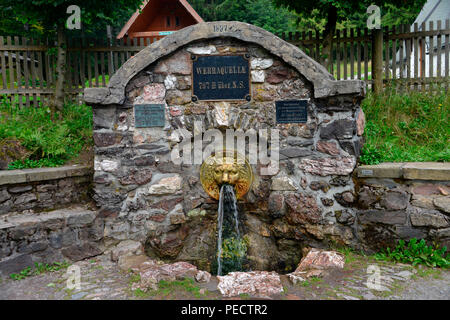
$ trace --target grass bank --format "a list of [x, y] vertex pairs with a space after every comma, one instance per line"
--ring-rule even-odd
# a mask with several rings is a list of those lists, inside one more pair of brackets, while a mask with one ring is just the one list
[[449, 124], [450, 104], [450, 94], [444, 92], [436, 94], [417, 92], [411, 92], [399, 94], [386, 92], [380, 95], [369, 93], [362, 103], [362, 107], [366, 116], [365, 143], [360, 160], [364, 164], [377, 164], [381, 162], [423, 162], [427, 161], [444, 162], [450, 161], [450, 128]]
[[[82, 150], [92, 145], [92, 108], [84, 105], [68, 104], [63, 108], [61, 120], [51, 120], [51, 110], [47, 107], [34, 108], [30, 107], [21, 109], [11, 104], [3, 98], [0, 102], [0, 160], [7, 164], [9, 169], [16, 169], [40, 167], [52, 167], [61, 165], [78, 156]], [[55, 118], [59, 119], [58, 113]]]

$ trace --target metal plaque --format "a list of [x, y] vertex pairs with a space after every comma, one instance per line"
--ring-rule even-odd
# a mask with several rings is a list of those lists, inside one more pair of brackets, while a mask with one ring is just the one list
[[251, 100], [250, 89], [249, 55], [229, 55], [199, 56], [193, 55], [192, 74], [193, 81], [192, 90], [192, 101], [206, 101]]
[[134, 106], [135, 122], [135, 128], [156, 127], [164, 127], [165, 123], [165, 104], [143, 104]]
[[308, 100], [288, 100], [286, 101], [276, 101], [276, 123], [307, 123], [307, 110]]

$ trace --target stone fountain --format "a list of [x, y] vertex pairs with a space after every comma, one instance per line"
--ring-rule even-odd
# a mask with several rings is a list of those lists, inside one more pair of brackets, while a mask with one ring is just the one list
[[[221, 233], [219, 199], [221, 194], [236, 194], [237, 204], [234, 227], [246, 254], [241, 267], [250, 270], [293, 271], [300, 260], [303, 246], [325, 247], [330, 242], [352, 245], [358, 242], [353, 224], [356, 215], [351, 208], [354, 186], [351, 176], [360, 152], [362, 131], [356, 125], [362, 115], [360, 105], [365, 89], [363, 82], [356, 80], [337, 81], [320, 65], [297, 48], [263, 29], [241, 22], [211, 22], [198, 24], [176, 32], [150, 45], [125, 63], [111, 79], [107, 88], [85, 89], [85, 99], [94, 109], [95, 169], [95, 200], [99, 208], [99, 216], [105, 223], [103, 244], [106, 250], [125, 240], [134, 240], [143, 244], [147, 255], [168, 261], [187, 261], [204, 270], [213, 271], [218, 268], [218, 238]], [[241, 134], [243, 146], [223, 144], [225, 134], [231, 131]], [[217, 143], [213, 148], [208, 148], [204, 141]]]

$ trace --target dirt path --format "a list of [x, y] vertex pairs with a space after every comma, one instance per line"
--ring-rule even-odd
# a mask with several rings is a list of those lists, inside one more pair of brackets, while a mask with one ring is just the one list
[[[368, 300], [377, 299], [433, 299], [450, 300], [450, 270], [432, 269], [428, 268], [374, 261], [373, 259], [350, 253], [346, 255], [346, 265], [344, 269], [330, 272], [321, 278], [312, 278], [307, 281], [294, 285], [285, 276], [281, 276], [284, 289], [284, 294], [272, 298], [287, 300], [334, 299], [357, 300], [364, 299]], [[131, 284], [135, 280], [132, 274], [120, 271], [117, 265], [109, 260], [108, 256], [100, 256], [95, 258], [75, 263], [80, 269], [81, 289], [67, 289], [67, 282], [68, 277], [67, 270], [62, 270], [29, 277], [22, 280], [1, 279], [0, 286], [0, 299], [27, 299], [78, 300], [82, 299], [93, 300], [152, 299], [222, 299], [220, 293], [217, 289], [217, 281], [214, 277], [209, 284], [199, 284], [192, 281], [179, 281], [173, 284], [167, 284], [156, 291], [145, 294], [131, 290]], [[367, 283], [371, 276], [374, 276], [373, 270], [381, 272], [377, 290], [368, 288]], [[251, 298], [247, 296], [240, 296], [241, 300]], [[369, 283], [377, 284], [374, 280]]]

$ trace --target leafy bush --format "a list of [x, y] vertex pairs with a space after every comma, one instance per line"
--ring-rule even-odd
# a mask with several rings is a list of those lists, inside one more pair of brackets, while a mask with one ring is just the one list
[[436, 94], [417, 92], [409, 92], [400, 94], [388, 91], [378, 95], [369, 93], [362, 103], [363, 108], [367, 122], [364, 135], [366, 140], [359, 160], [364, 164], [377, 164], [381, 162], [426, 161], [450, 161], [450, 133], [448, 125], [450, 114], [450, 96], [444, 92]]
[[6, 99], [0, 100], [0, 141], [7, 138], [13, 138], [18, 140], [24, 148], [30, 151], [29, 157], [22, 161], [15, 161], [9, 164], [10, 169], [32, 168], [46, 166], [56, 166], [64, 164], [66, 161], [77, 156], [83, 148], [92, 143], [92, 111], [90, 107], [83, 105], [70, 104], [65, 106], [60, 118], [58, 113], [54, 117], [61, 120], [52, 120], [50, 109], [47, 107], [33, 108], [31, 107], [22, 109], [10, 104]]
[[441, 248], [430, 246], [427, 245], [424, 239], [419, 241], [413, 237], [407, 245], [404, 240], [399, 240], [397, 245], [393, 251], [388, 247], [385, 251], [375, 254], [375, 259], [380, 260], [391, 260], [403, 263], [410, 263], [414, 266], [418, 264], [423, 264], [432, 267], [450, 268], [450, 256], [446, 253], [447, 249], [445, 246]]

